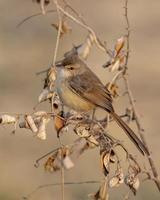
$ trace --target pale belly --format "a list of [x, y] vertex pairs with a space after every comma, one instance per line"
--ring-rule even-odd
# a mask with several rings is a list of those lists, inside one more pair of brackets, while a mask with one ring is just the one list
[[91, 110], [95, 107], [94, 104], [91, 103], [82, 98], [78, 95], [77, 95], [73, 92], [67, 87], [66, 87], [64, 83], [62, 84], [61, 82], [61, 87], [57, 89], [58, 94], [64, 105], [66, 105], [68, 107], [77, 111], [87, 111]]

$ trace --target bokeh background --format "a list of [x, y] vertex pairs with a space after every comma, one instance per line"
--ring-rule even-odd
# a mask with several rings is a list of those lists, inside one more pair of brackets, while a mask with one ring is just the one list
[[[17, 29], [16, 26], [21, 20], [30, 15], [39, 12], [39, 6], [30, 0], [0, 0], [0, 112], [11, 112], [17, 113], [32, 112], [33, 106], [37, 103], [37, 99], [43, 84], [43, 76], [36, 77], [36, 72], [47, 68], [52, 61], [54, 51], [56, 36], [56, 32], [49, 24], [57, 22], [56, 14], [51, 14], [46, 17], [40, 17], [34, 18], [27, 22]], [[159, 144], [160, 140], [160, 136], [159, 132], [160, 128], [159, 119], [160, 108], [159, 104], [160, 100], [160, 82], [159, 78], [160, 70], [160, 0], [129, 0], [129, 15], [132, 32], [131, 33], [131, 55], [129, 61], [129, 71], [132, 91], [137, 101], [137, 106], [142, 118], [145, 129], [146, 140], [147, 140], [160, 174], [160, 159], [159, 154], [160, 148]], [[18, 200], [33, 190], [39, 185], [56, 182], [60, 181], [60, 173], [49, 174], [44, 171], [41, 165], [37, 170], [34, 166], [34, 161], [40, 156], [59, 145], [51, 124], [48, 130], [48, 136], [46, 141], [42, 142], [33, 137], [30, 132], [23, 130], [17, 130], [16, 135], [11, 134], [12, 127], [0, 127], [0, 199], [5, 200]], [[124, 0], [88, 0], [84, 1], [78, 0], [70, 0], [69, 2], [82, 14], [90, 26], [94, 28], [101, 39], [106, 41], [109, 48], [112, 48], [117, 38], [125, 33], [124, 4]], [[99, 163], [98, 150], [91, 150], [80, 158], [75, 166], [72, 170], [65, 172], [65, 181], [99, 180], [102, 177]], [[62, 57], [64, 52], [70, 49], [73, 44], [78, 44], [84, 41], [87, 32], [71, 22], [70, 25], [73, 29], [72, 34], [63, 38], [61, 42], [58, 57]], [[94, 48], [88, 60], [88, 64], [99, 76], [104, 83], [110, 80], [112, 75], [100, 67], [106, 60], [106, 55]], [[77, 185], [73, 186], [65, 186], [65, 192], [66, 200], [78, 199], [76, 200], [87, 199], [87, 194], [96, 191], [98, 185]], [[154, 184], [148, 181], [142, 184], [136, 197], [130, 197], [138, 200], [147, 199], [159, 200], [160, 196]], [[54, 200], [60, 199], [61, 191], [59, 187], [50, 187], [41, 190], [32, 197], [33, 200]], [[126, 145], [141, 159], [141, 157], [130, 142], [118, 128], [113, 125], [110, 132], [116, 135], [119, 134], [120, 139], [124, 140]], [[120, 186], [122, 187], [111, 190], [111, 199], [122, 199], [128, 190], [125, 186]], [[123, 99], [115, 103], [118, 113], [126, 105], [127, 101]], [[71, 135], [62, 137], [63, 143], [70, 143], [76, 136]], [[48, 109], [44, 103], [39, 109]]]

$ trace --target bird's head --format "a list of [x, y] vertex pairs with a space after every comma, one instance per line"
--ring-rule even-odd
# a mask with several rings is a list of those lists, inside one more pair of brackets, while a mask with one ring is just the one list
[[86, 64], [82, 61], [78, 55], [77, 51], [74, 47], [70, 52], [68, 52], [64, 55], [64, 59], [63, 59], [60, 61], [56, 63], [56, 67], [58, 72], [58, 75], [64, 78], [68, 78], [74, 76], [82, 74], [85, 70], [86, 66]]

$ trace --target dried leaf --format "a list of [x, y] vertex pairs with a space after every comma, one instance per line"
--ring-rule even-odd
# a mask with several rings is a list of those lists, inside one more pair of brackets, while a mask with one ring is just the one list
[[54, 117], [54, 125], [57, 132], [57, 136], [59, 137], [59, 134], [62, 129], [65, 125], [65, 119], [63, 117], [63, 112], [62, 111]]
[[51, 67], [49, 70], [47, 75], [49, 82], [54, 82], [56, 79], [56, 72], [55, 67]]
[[120, 61], [120, 66], [121, 66], [125, 65], [126, 57], [126, 56], [123, 51], [118, 57]]
[[37, 133], [38, 129], [32, 116], [31, 115], [27, 115], [26, 114], [25, 119], [28, 124], [30, 128], [33, 133]]
[[115, 187], [119, 186], [119, 178], [115, 176], [111, 178], [109, 182], [109, 187], [111, 188], [117, 186]]
[[5, 115], [1, 115], [0, 118], [0, 124], [11, 124], [16, 123], [16, 117], [9, 115], [3, 114]]
[[118, 59], [114, 60], [114, 61], [111, 65], [110, 71], [113, 72], [119, 70], [120, 66], [120, 59]]
[[77, 124], [74, 129], [75, 133], [80, 137], [84, 137], [85, 138], [90, 136], [90, 125], [89, 124], [81, 123], [79, 124]]
[[111, 95], [115, 98], [119, 96], [118, 90], [119, 88], [117, 84], [113, 84], [107, 83], [106, 86], [106, 88], [110, 91]]
[[78, 55], [84, 59], [87, 59], [88, 56], [95, 41], [95, 38], [92, 33], [89, 33], [89, 34], [86, 39], [84, 43], [81, 45], [75, 48], [77, 48]]
[[[71, 30], [71, 26], [70, 28], [69, 25], [65, 22], [67, 21], [62, 21], [62, 23], [60, 37], [62, 37], [66, 34], [70, 33], [72, 29]], [[54, 23], [52, 25], [58, 32], [59, 26], [59, 25]]]
[[51, 157], [49, 157], [44, 165], [45, 170], [51, 172], [55, 171], [60, 170], [61, 166], [61, 161], [58, 159], [56, 158], [59, 157], [59, 151], [55, 152]]
[[45, 111], [38, 111], [33, 113], [35, 117], [42, 117], [47, 116], [47, 112]]
[[108, 188], [107, 185], [107, 181], [104, 181], [104, 182], [100, 187], [98, 191], [94, 194], [91, 194], [88, 196], [95, 200], [108, 200], [109, 198]]
[[125, 39], [126, 38], [122, 37], [118, 39], [115, 46], [113, 51], [109, 51], [110, 53], [109, 52], [110, 58], [110, 60], [106, 62], [103, 66], [103, 67], [107, 68], [105, 67], [110, 67], [110, 71], [112, 72], [122, 69], [122, 68], [125, 64], [126, 54], [125, 56], [125, 51], [122, 50], [124, 46], [125, 42]]
[[136, 194], [137, 190], [139, 189], [140, 183], [139, 178], [137, 177], [135, 177], [134, 181], [132, 186], [134, 194]]
[[51, 119], [44, 117], [42, 117], [38, 127], [38, 131], [36, 136], [38, 136], [36, 137], [42, 140], [46, 140], [46, 125], [49, 121]]
[[126, 109], [126, 113], [125, 113], [128, 118], [128, 122], [133, 121], [131, 120], [135, 120], [135, 115], [132, 107], [127, 107]]
[[110, 171], [109, 167], [110, 161], [110, 152], [104, 151], [102, 151], [100, 155], [101, 157], [101, 162], [103, 171], [105, 176], [107, 176], [109, 173], [109, 169]]
[[110, 161], [111, 163], [115, 163], [116, 161], [115, 157], [115, 153], [112, 148], [110, 155]]
[[120, 52], [124, 46], [125, 42], [125, 38], [123, 36], [117, 40], [115, 47], [115, 56], [117, 56]]
[[40, 103], [49, 99], [53, 97], [54, 93], [49, 90], [48, 88], [44, 88], [38, 98], [38, 102]]
[[130, 174], [128, 174], [125, 178], [124, 183], [125, 181], [125, 184], [129, 186], [134, 195], [136, 195], [137, 190], [139, 189], [140, 183], [139, 178], [137, 176], [136, 177], [134, 173]]
[[69, 169], [74, 167], [74, 164], [69, 156], [66, 156], [63, 160], [63, 164], [66, 169]]
[[87, 137], [88, 144], [90, 148], [93, 148], [98, 146], [99, 144], [99, 143], [93, 135], [89, 135], [91, 136]]
[[58, 95], [56, 94], [55, 93], [53, 100], [53, 107], [55, 115], [56, 114], [60, 114], [58, 113], [62, 112], [63, 108], [62, 110], [63, 106], [62, 103]]
[[59, 170], [61, 168], [62, 164], [65, 169], [69, 169], [75, 166], [74, 165], [74, 164], [70, 157], [71, 152], [72, 153], [71, 149], [67, 146], [62, 147], [64, 148], [60, 148], [50, 157], [49, 158], [45, 164], [44, 167], [46, 168], [44, 169], [51, 172]]
[[109, 187], [113, 188], [111, 187], [117, 187], [124, 182], [124, 175], [121, 167], [118, 167], [118, 168], [114, 176], [110, 179], [109, 183]]

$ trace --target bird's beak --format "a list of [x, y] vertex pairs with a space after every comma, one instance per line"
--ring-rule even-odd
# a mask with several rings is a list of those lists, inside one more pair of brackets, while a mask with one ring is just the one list
[[56, 67], [63, 67], [63, 60], [64, 59], [60, 60], [55, 63]]
[[59, 61], [55, 63], [55, 66], [58, 67], [63, 67], [62, 61]]

